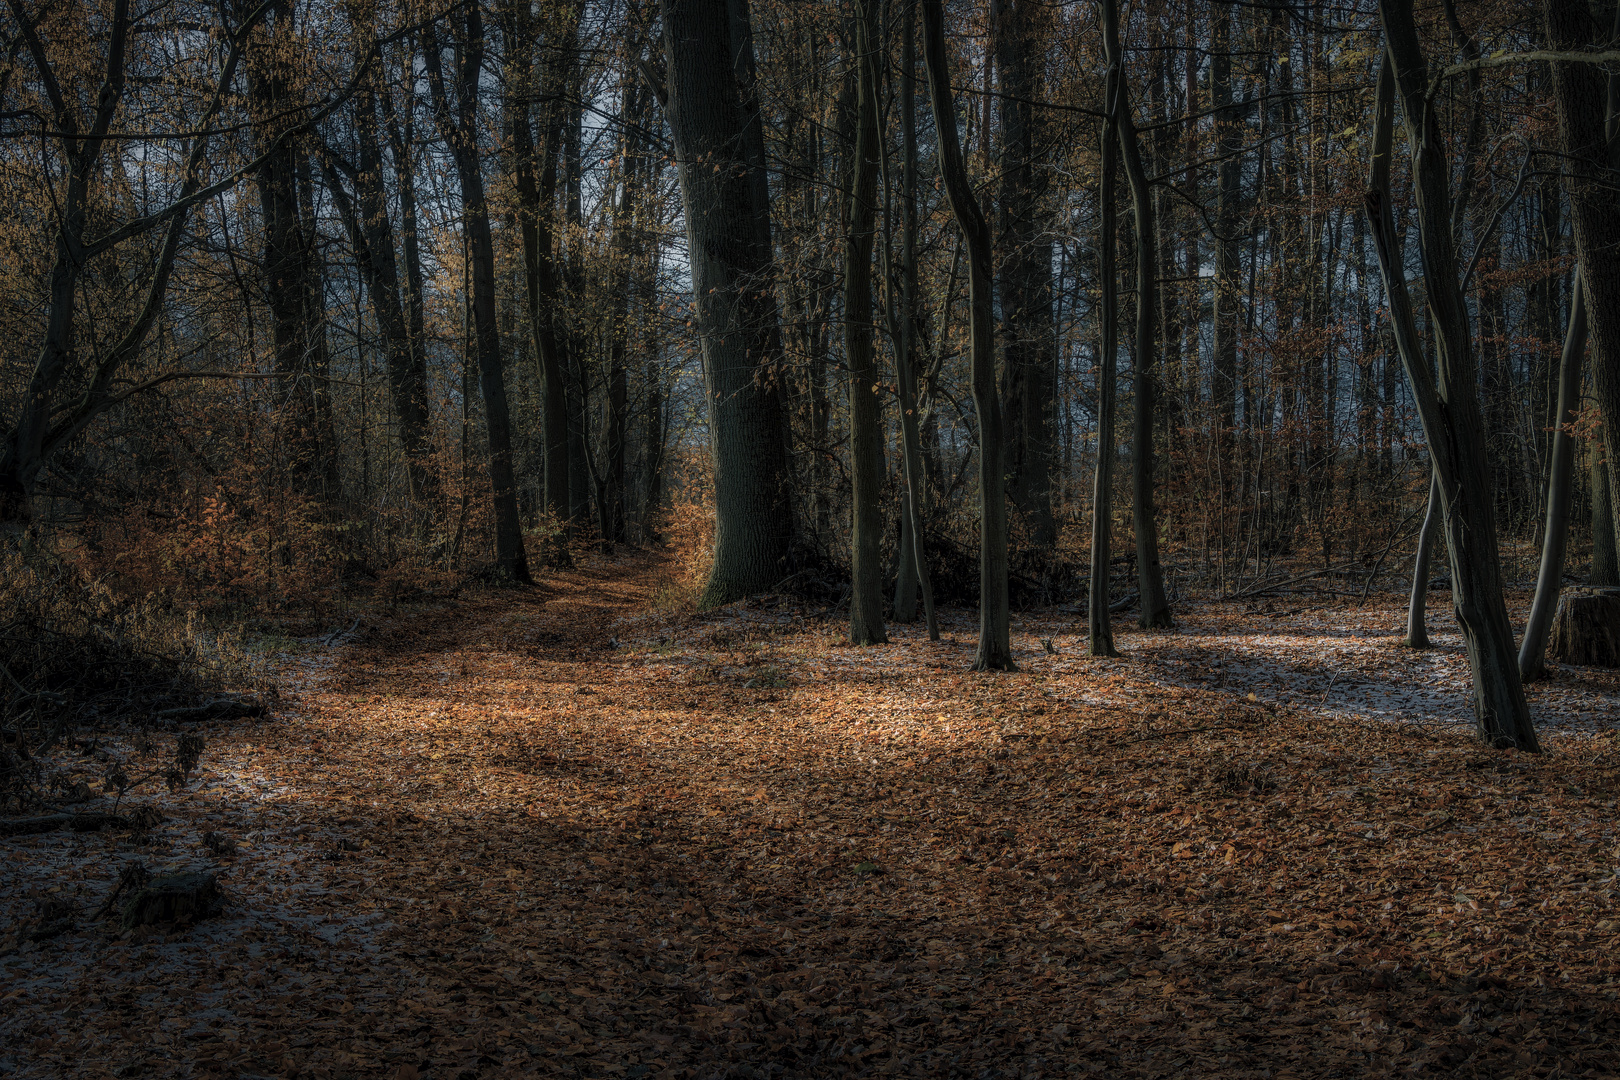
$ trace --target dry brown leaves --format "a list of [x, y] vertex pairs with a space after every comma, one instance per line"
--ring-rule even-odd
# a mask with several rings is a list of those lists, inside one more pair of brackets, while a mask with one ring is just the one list
[[[955, 613], [939, 645], [902, 626], [893, 645], [860, 651], [840, 644], [841, 630], [774, 598], [695, 620], [668, 621], [645, 608], [656, 563], [634, 558], [365, 625], [358, 643], [307, 658], [288, 680], [304, 687], [294, 716], [211, 731], [204, 778], [151, 839], [57, 834], [4, 841], [3, 902], [15, 921], [44, 896], [91, 908], [130, 857], [156, 865], [209, 862], [200, 835], [223, 829], [243, 842], [225, 868], [234, 906], [219, 920], [118, 937], [110, 919], [37, 943], [0, 939], [0, 1075], [435, 1076], [1029, 1076], [1092, 1072], [1115, 1076], [1613, 1075], [1620, 1037], [1614, 900], [1620, 740], [1589, 725], [1549, 735], [1546, 760], [1478, 749], [1459, 726], [1398, 724], [1309, 703], [1299, 666], [1344, 664], [1335, 644], [1273, 672], [1259, 653], [1198, 651], [1199, 635], [1251, 634], [1267, 620], [1234, 608], [1190, 608], [1179, 635], [1120, 634], [1123, 661], [1084, 660], [1072, 620], [1027, 620], [1014, 636], [1021, 674], [971, 675], [972, 622]], [[1324, 627], [1397, 625], [1388, 607], [1317, 613]], [[1411, 662], [1386, 640], [1356, 670]]]

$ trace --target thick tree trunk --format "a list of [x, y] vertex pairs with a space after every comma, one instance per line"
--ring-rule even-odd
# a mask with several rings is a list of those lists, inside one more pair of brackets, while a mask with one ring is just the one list
[[970, 344], [970, 378], [978, 425], [980, 508], [980, 633], [974, 670], [1017, 670], [1010, 650], [1010, 609], [1008, 588], [1007, 517], [1004, 483], [1003, 426], [994, 369], [993, 254], [989, 225], [971, 187], [959, 137], [948, 72], [941, 0], [923, 0], [924, 48], [932, 108], [939, 140], [938, 156], [941, 178], [967, 249], [969, 269]]
[[1052, 229], [1043, 200], [1046, 173], [1040, 160], [1042, 149], [1036, 103], [1045, 96], [1043, 47], [1049, 36], [1049, 5], [1040, 0], [992, 0], [995, 6], [994, 48], [1000, 81], [1000, 269], [1001, 314], [1004, 331], [1003, 365], [1006, 391], [1008, 492], [1022, 519], [1030, 546], [1047, 551], [1057, 542], [1051, 495], [1051, 415], [1055, 394], [1056, 345], [1052, 316]]
[[668, 119], [674, 142], [688, 238], [693, 293], [703, 360], [716, 500], [716, 529], [713, 568], [699, 603], [708, 608], [769, 588], [784, 576], [793, 536], [790, 478], [783, 432], [787, 420], [780, 393], [781, 341], [772, 282], [768, 199], [760, 152], [752, 149], [759, 118], [746, 106], [754, 90], [739, 84], [733, 60], [745, 42], [737, 36], [748, 21], [743, 0], [662, 0], [668, 64]]
[[[1453, 598], [1470, 662], [1478, 734], [1487, 744], [1539, 751], [1518, 671], [1512, 631], [1505, 607], [1469, 318], [1463, 297], [1450, 221], [1449, 161], [1428, 96], [1428, 68], [1419, 43], [1409, 0], [1385, 0], [1380, 6], [1388, 57], [1380, 76], [1374, 176], [1366, 202], [1401, 354], [1439, 482], [1452, 574]], [[1392, 108], [1386, 101], [1398, 88], [1404, 102], [1426, 291], [1438, 360], [1432, 370], [1421, 350], [1395, 238], [1388, 185]]]
[[1559, 369], [1559, 387], [1546, 500], [1546, 514], [1543, 547], [1535, 597], [1518, 657], [1521, 676], [1526, 682], [1541, 678], [1547, 637], [1561, 587], [1570, 525], [1570, 508], [1574, 471], [1573, 438], [1565, 428], [1574, 421], [1579, 402], [1581, 371], [1587, 336], [1587, 319], [1581, 278], [1577, 273], [1572, 290], [1570, 318]]
[[1131, 185], [1135, 227], [1137, 299], [1132, 462], [1133, 521], [1136, 543], [1140, 627], [1145, 629], [1166, 628], [1174, 625], [1162, 580], [1154, 499], [1155, 454], [1153, 425], [1157, 383], [1156, 360], [1156, 325], [1158, 317], [1158, 273], [1153, 195], [1141, 156], [1124, 69], [1124, 60], [1119, 37], [1116, 0], [1103, 0], [1104, 49], [1111, 67], [1118, 70], [1119, 85], [1114, 113], [1123, 166]]

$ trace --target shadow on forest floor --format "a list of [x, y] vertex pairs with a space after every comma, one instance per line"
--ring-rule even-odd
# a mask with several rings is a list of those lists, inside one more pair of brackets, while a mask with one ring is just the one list
[[[1384, 608], [1318, 613], [1342, 635], [1307, 648], [1302, 620], [1255, 636], [1238, 608], [1189, 608], [1186, 634], [1120, 634], [1121, 661], [1085, 660], [1071, 624], [1030, 614], [1017, 627], [1018, 675], [968, 674], [975, 620], [952, 612], [942, 644], [904, 626], [887, 647], [842, 646], [842, 629], [774, 597], [693, 619], [651, 614], [646, 600], [660, 565], [637, 555], [555, 577], [539, 590], [483, 590], [436, 610], [369, 625], [327, 665], [306, 666], [292, 712], [268, 724], [212, 729], [200, 784], [162, 806], [170, 819], [149, 837], [59, 833], [0, 841], [0, 925], [13, 925], [47, 894], [80, 906], [77, 928], [44, 942], [0, 938], [0, 1076], [583, 1076], [1135, 1076], [1604, 1075], [1620, 1040], [1614, 894], [1620, 740], [1581, 724], [1552, 729], [1545, 760], [1480, 749], [1460, 727], [1383, 723], [1321, 691], [1453, 676], [1454, 650], [1414, 657], [1379, 637], [1344, 638], [1344, 628], [1396, 625]], [[215, 861], [198, 844], [210, 828], [244, 842], [223, 868], [233, 903], [217, 920], [124, 933], [88, 918], [127, 859], [176, 866]]]

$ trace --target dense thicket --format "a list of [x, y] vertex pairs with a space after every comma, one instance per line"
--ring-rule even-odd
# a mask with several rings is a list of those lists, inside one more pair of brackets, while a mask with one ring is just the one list
[[[147, 587], [174, 584], [263, 605], [319, 601], [329, 587], [450, 570], [521, 579], [582, 543], [673, 540], [700, 551], [705, 603], [791, 583], [850, 588], [853, 636], [881, 641], [886, 614], [915, 619], [918, 572], [941, 598], [984, 601], [981, 665], [1005, 666], [1006, 604], [1079, 600], [1112, 567], [1115, 607], [1164, 626], [1190, 586], [1233, 595], [1286, 575], [1321, 572], [1350, 594], [1411, 579], [1430, 488], [1476, 665], [1482, 733], [1528, 742], [1484, 717], [1523, 709], [1501, 583], [1532, 580], [1544, 535], [1572, 530], [1567, 569], [1613, 585], [1616, 418], [1613, 121], [1613, 8], [1577, 0], [1518, 3], [1047, 3], [1034, 0], [590, 0], [391, 3], [387, 0], [44, 4], [15, 0], [0, 17], [0, 429], [0, 517], [13, 536], [46, 537]], [[1592, 347], [1558, 363], [1580, 262]], [[1375, 92], [1386, 53], [1395, 59], [1382, 167], [1377, 164]], [[1092, 630], [1105, 653], [1109, 594], [1096, 588]], [[1566, 451], [1563, 489], [1548, 481]]]

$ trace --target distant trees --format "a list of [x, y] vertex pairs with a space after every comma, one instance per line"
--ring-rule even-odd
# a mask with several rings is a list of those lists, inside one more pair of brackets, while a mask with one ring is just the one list
[[[1113, 651], [1112, 616], [1134, 605], [1139, 626], [1169, 626], [1176, 582], [1217, 596], [1252, 595], [1300, 574], [1344, 594], [1411, 588], [1414, 644], [1429, 594], [1418, 526], [1435, 475], [1433, 535], [1446, 535], [1451, 584], [1477, 663], [1533, 654], [1494, 597], [1530, 572], [1516, 552], [1541, 547], [1548, 575], [1567, 520], [1569, 570], [1615, 581], [1611, 299], [1609, 74], [1585, 55], [1610, 49], [1614, 28], [1574, 0], [1539, 0], [1533, 18], [1444, 4], [1314, 17], [1295, 7], [1204, 0], [1054, 5], [1020, 0], [577, 0], [556, 4], [282, 0], [226, 6], [37, 5], [15, 0], [0, 11], [0, 426], [0, 515], [9, 531], [74, 529], [88, 550], [158, 552], [143, 564], [282, 605], [415, 566], [523, 580], [528, 566], [563, 567], [587, 545], [669, 539], [707, 606], [788, 584], [848, 605], [852, 640], [876, 641], [945, 600], [979, 605], [979, 668], [1013, 668], [1015, 608], [1083, 600], [1094, 652]], [[1430, 59], [1421, 109], [1407, 66], [1394, 73], [1416, 157], [1394, 155], [1393, 113], [1375, 214], [1348, 193], [1382, 130], [1371, 121], [1385, 35], [1409, 66]], [[1478, 679], [1485, 733], [1529, 746], [1510, 676]], [[1565, 339], [1576, 263], [1590, 320], [1590, 394], [1576, 394]]]

